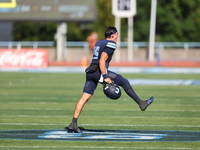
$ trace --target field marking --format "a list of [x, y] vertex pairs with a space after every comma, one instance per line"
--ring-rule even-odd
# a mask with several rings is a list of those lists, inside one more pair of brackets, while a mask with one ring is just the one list
[[[200, 126], [188, 125], [132, 125], [116, 124], [79, 124], [79, 126], [107, 126], [107, 127], [111, 126], [115, 126], [119, 127], [117, 126], [132, 127], [143, 126], [143, 127], [147, 126], [147, 127], [151, 126], [149, 127], [182, 127], [189, 128], [193, 127], [195, 128], [200, 127]], [[40, 123], [42, 124], [38, 123], [0, 123], [0, 125], [34, 125], [36, 126], [41, 125], [46, 126], [44, 125], [51, 126], [56, 126], [60, 125], [65, 126], [69, 124], [46, 124]]]
[[[3, 110], [50, 110], [54, 111], [59, 110], [66, 110], [66, 108], [43, 108], [45, 109], [39, 108], [0, 108]], [[113, 110], [107, 109], [84, 109], [84, 111], [107, 111], [105, 110], [112, 111], [119, 111], [122, 112], [120, 111], [130, 112], [128, 111], [132, 112], [140, 110], [138, 109], [111, 109]], [[170, 112], [200, 112], [200, 110], [149, 110], [152, 112], [167, 112], [165, 111]], [[71, 110], [73, 110], [72, 108]]]
[[[69, 105], [75, 105], [76, 103], [77, 102], [72, 103], [72, 102], [67, 103], [69, 102], [64, 103], [50, 102], [0, 102], [0, 104], [2, 103], [6, 104], [4, 103], [9, 104], [51, 104], [56, 105], [54, 104], [66, 105], [64, 104]], [[129, 105], [129, 106], [131, 105], [135, 106], [136, 105], [135, 103], [125, 104], [120, 103], [116, 103], [116, 101], [113, 101], [113, 103], [89, 103], [86, 105]], [[191, 106], [200, 106], [200, 104], [154, 104], [152, 105], [161, 106], [186, 106], [184, 105]]]
[[35, 149], [40, 148], [50, 148], [48, 149], [57, 148], [55, 149], [62, 148], [78, 149], [94, 149], [98, 148], [103, 149], [126, 149], [124, 148], [129, 149], [154, 149], [165, 150], [163, 149], [170, 150], [195, 150], [193, 149], [198, 150], [200, 150], [200, 148], [192, 148], [176, 147], [119, 147], [109, 146], [111, 147], [107, 146], [109, 147], [103, 146], [0, 146], [2, 148], [37, 148]]
[[[45, 115], [2, 115], [0, 116], [9, 117], [47, 117], [45, 118], [52, 117], [50, 118], [54, 117], [58, 117], [62, 118], [65, 117], [63, 118], [68, 117], [72, 117], [67, 115], [65, 116], [61, 116]], [[200, 117], [151, 117], [152, 118], [157, 118], [157, 119], [161, 118], [170, 119], [174, 118], [178, 119], [176, 118], [185, 119], [189, 119], [187, 118], [192, 119], [200, 119]], [[123, 116], [123, 118], [149, 118], [149, 117], [139, 116], [133, 116], [129, 117], [127, 116]], [[122, 116], [108, 116], [105, 118], [122, 118]], [[94, 118], [103, 118], [100, 116], [87, 116], [85, 117]]]

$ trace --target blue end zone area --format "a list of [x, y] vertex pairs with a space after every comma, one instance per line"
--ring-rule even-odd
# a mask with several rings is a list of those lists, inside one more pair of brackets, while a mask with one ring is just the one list
[[8, 130], [0, 131], [0, 139], [7, 139], [28, 140], [38, 140], [69, 141], [91, 141], [122, 142], [148, 142], [152, 141], [157, 142], [171, 141], [190, 142], [194, 142], [200, 141], [200, 132], [180, 131], [166, 131], [160, 130], [162, 131], [156, 130], [115, 130], [85, 129], [81, 129], [83, 133], [68, 133], [67, 130], [56, 130], [51, 129], [49, 130]]

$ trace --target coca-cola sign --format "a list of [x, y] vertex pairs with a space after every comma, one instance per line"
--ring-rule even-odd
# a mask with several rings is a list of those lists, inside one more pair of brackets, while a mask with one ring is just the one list
[[0, 67], [3, 68], [9, 67], [24, 68], [44, 68], [48, 66], [48, 51], [44, 49], [20, 49], [22, 50], [14, 49], [0, 49]]

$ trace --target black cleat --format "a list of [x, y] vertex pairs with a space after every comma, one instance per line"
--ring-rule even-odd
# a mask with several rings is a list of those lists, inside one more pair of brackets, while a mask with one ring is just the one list
[[147, 100], [142, 102], [139, 106], [141, 110], [141, 111], [145, 111], [148, 106], [152, 103], [153, 103], [154, 97], [151, 97]]
[[80, 129], [78, 127], [76, 123], [72, 123], [67, 127], [66, 128], [69, 133], [82, 133]]

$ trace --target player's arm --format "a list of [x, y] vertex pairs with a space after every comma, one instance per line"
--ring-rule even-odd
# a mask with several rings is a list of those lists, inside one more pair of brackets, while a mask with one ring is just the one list
[[104, 80], [106, 83], [112, 83], [111, 79], [107, 76], [106, 63], [107, 58], [108, 60], [108, 54], [104, 52], [102, 52], [99, 62], [99, 66], [101, 71], [102, 76], [103, 74]]
[[99, 61], [99, 65], [102, 75], [103, 75], [107, 73], [106, 68], [106, 61], [108, 58], [108, 57], [107, 53], [103, 52], [102, 53]]

